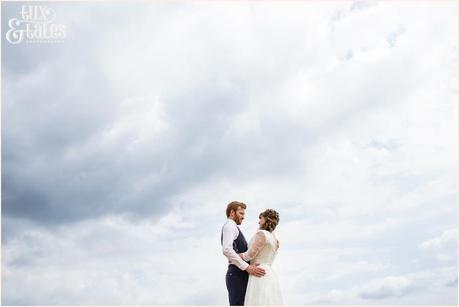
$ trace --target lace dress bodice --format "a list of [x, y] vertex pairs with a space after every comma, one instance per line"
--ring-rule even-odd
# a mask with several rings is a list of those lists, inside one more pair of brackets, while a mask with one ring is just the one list
[[264, 230], [258, 230], [256, 234], [252, 238], [249, 243], [249, 247], [248, 251], [243, 254], [244, 260], [248, 261], [252, 264], [256, 263], [263, 264], [267, 264], [271, 265], [274, 261], [278, 251], [279, 245], [278, 241], [274, 234], [268, 231]]

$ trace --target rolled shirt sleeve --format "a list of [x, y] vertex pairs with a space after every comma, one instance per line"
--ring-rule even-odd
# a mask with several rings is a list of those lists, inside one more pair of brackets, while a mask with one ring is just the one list
[[242, 260], [240, 256], [236, 252], [233, 248], [233, 242], [237, 237], [239, 233], [238, 229], [235, 223], [229, 220], [223, 227], [222, 233], [223, 235], [222, 246], [222, 250], [223, 254], [227, 257], [230, 263], [236, 265], [240, 269], [245, 271], [249, 264]]

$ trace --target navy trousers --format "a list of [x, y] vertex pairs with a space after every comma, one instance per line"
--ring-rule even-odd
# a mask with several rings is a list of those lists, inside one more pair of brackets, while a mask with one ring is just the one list
[[245, 297], [249, 274], [245, 271], [240, 270], [237, 266], [231, 264], [228, 268], [226, 275], [226, 285], [228, 292], [229, 298], [229, 302], [231, 306], [243, 306]]

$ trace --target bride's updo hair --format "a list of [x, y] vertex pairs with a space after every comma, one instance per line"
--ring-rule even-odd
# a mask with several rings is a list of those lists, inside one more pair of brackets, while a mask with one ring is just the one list
[[265, 224], [260, 227], [260, 229], [269, 231], [270, 232], [274, 231], [279, 222], [279, 213], [273, 209], [268, 209], [263, 212], [260, 213], [259, 218], [263, 216], [265, 220]]

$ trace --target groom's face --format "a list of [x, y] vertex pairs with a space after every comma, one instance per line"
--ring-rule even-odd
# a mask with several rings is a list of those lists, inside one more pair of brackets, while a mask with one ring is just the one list
[[245, 209], [244, 209], [241, 207], [239, 207], [235, 212], [234, 217], [234, 221], [235, 221], [237, 225], [241, 225], [244, 218], [245, 213]]

